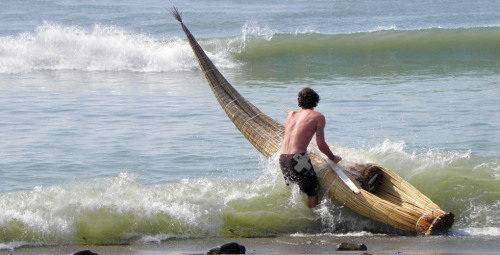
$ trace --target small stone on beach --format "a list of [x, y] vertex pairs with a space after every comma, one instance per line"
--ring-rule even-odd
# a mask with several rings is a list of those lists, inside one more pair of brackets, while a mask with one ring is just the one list
[[355, 244], [344, 242], [343, 242], [338, 245], [336, 250], [339, 251], [350, 251], [355, 250], [366, 251], [367, 249], [366, 245], [364, 244]]
[[89, 250], [81, 250], [83, 251], [79, 251], [73, 254], [74, 255], [98, 255], [98, 254], [93, 252]]
[[213, 248], [208, 251], [207, 254], [245, 254], [246, 250], [245, 246], [239, 244], [235, 242], [231, 242], [233, 243], [229, 243], [222, 245], [223, 246]]

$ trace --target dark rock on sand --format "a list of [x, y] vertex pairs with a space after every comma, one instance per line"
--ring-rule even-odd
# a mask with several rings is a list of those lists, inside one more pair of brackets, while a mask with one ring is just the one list
[[206, 253], [208, 254], [245, 254], [246, 250], [245, 246], [239, 244], [235, 242], [231, 242], [233, 243], [228, 243], [223, 245], [219, 247], [213, 248]]
[[89, 250], [81, 250], [83, 251], [79, 251], [75, 253], [73, 254], [75, 255], [98, 255], [98, 254], [93, 252]]
[[367, 249], [366, 245], [364, 244], [355, 244], [344, 242], [343, 242], [338, 245], [336, 250], [339, 251], [354, 251], [352, 250], [366, 251]]

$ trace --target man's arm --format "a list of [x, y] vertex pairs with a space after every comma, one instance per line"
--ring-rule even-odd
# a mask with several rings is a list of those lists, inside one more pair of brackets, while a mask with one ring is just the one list
[[325, 140], [324, 133], [324, 129], [326, 124], [326, 120], [324, 116], [320, 115], [318, 119], [318, 123], [316, 131], [316, 140], [318, 147], [322, 153], [323, 153], [331, 160], [336, 164], [342, 160], [342, 158], [338, 156], [335, 156], [330, 149]]

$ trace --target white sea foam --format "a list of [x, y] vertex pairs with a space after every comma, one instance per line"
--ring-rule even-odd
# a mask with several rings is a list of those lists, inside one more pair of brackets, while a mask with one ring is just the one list
[[391, 31], [398, 30], [398, 27], [395, 25], [392, 25], [388, 26], [378, 26], [375, 28], [371, 30], [366, 31], [368, 32], [372, 32], [385, 31]]
[[21, 242], [13, 241], [15, 242], [1, 243], [0, 244], [0, 251], [5, 250], [14, 250], [14, 249], [22, 247], [27, 245], [34, 246], [36, 245], [34, 244], [29, 244], [26, 242]]
[[360, 149], [356, 148], [340, 147], [332, 146], [331, 149], [343, 157], [341, 164], [349, 165], [355, 163], [366, 163], [370, 162], [379, 164], [389, 168], [405, 176], [408, 174], [414, 174], [427, 171], [434, 169], [444, 169], [458, 162], [470, 160], [472, 153], [470, 150], [465, 152], [450, 151], [446, 152], [436, 149], [431, 149], [425, 152], [409, 151], [405, 141], [392, 141], [386, 138], [382, 143], [366, 148]]
[[472, 171], [482, 171], [486, 170], [487, 171], [489, 170], [491, 173], [491, 177], [497, 180], [500, 179], [500, 160], [497, 158], [496, 158], [492, 160], [494, 161], [484, 162], [482, 162], [479, 164], [473, 167]]
[[359, 237], [368, 236], [366, 237], [373, 236], [388, 236], [385, 234], [378, 234], [365, 231], [355, 231], [357, 232], [339, 233], [328, 233], [314, 234], [310, 234], [298, 233], [292, 234], [289, 236], [296, 237], [306, 237], [317, 236], [336, 237]]
[[464, 236], [470, 236], [468, 235], [477, 236], [491, 236], [495, 237], [496, 236], [500, 236], [500, 228], [496, 227], [481, 227], [477, 228], [466, 228], [462, 229], [454, 230], [451, 231], [451, 235]]
[[257, 36], [266, 38], [267, 40], [271, 40], [273, 36], [277, 33], [277, 31], [270, 28], [269, 26], [261, 25], [254, 21], [249, 21], [243, 25], [241, 29], [243, 35], [255, 35]]
[[[22, 73], [39, 70], [72, 70], [95, 71], [121, 71], [144, 72], [173, 72], [193, 70], [199, 68], [190, 47], [185, 40], [177, 39], [158, 41], [145, 34], [133, 34], [116, 27], [95, 25], [91, 31], [87, 31], [81, 28], [73, 26], [65, 26], [46, 22], [45, 24], [37, 28], [34, 33], [24, 33], [17, 36], [0, 37], [0, 73]], [[225, 50], [213, 54], [209, 51], [205, 52], [219, 68], [234, 67], [235, 63]]]
[[[230, 235], [253, 236], [263, 236], [273, 233], [302, 235], [367, 236], [394, 231], [357, 214], [327, 198], [323, 198], [320, 205], [313, 212], [305, 206], [306, 199], [296, 185], [285, 186], [275, 157], [268, 161], [263, 162], [262, 174], [252, 181], [241, 181], [225, 179], [212, 180], [203, 178], [153, 186], [142, 185], [138, 180], [139, 176], [127, 173], [122, 173], [115, 177], [76, 182], [67, 187], [55, 186], [35, 188], [31, 191], [11, 192], [0, 197], [0, 203], [7, 205], [0, 213], [0, 227], [10, 226], [19, 229], [9, 232], [14, 241], [2, 244], [1, 249], [13, 249], [26, 243], [30, 245], [80, 242], [84, 237], [87, 242], [107, 244], [112, 243], [157, 242], [171, 238]], [[499, 204], [488, 204], [471, 202], [470, 210], [462, 211], [452, 235], [480, 235], [499, 236], [498, 228], [483, 226], [494, 224], [498, 219], [495, 212]], [[404, 143], [385, 141], [384, 143], [367, 150], [332, 147], [336, 153], [341, 153], [346, 159], [354, 161], [383, 160], [389, 154], [406, 154], [408, 161], [421, 161], [421, 157], [440, 158], [449, 165], [451, 159], [461, 160], [469, 154], [451, 154], [447, 157], [436, 157], [435, 153], [424, 153], [418, 156], [404, 152]], [[27, 235], [16, 235], [18, 230], [24, 231]], [[421, 163], [415, 163], [417, 169]]]

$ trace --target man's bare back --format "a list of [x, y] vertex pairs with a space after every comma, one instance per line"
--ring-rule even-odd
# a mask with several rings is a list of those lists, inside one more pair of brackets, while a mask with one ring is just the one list
[[316, 134], [316, 141], [319, 148], [329, 159], [337, 163], [341, 160], [341, 158], [333, 154], [326, 143], [324, 136], [324, 130], [326, 123], [325, 117], [320, 113], [311, 109], [304, 109], [290, 112], [285, 122], [285, 133], [281, 149], [281, 154], [288, 154], [303, 153], [307, 151], [307, 148], [314, 135]]
[[325, 141], [324, 130], [326, 123], [325, 117], [320, 113], [314, 110], [320, 99], [318, 94], [309, 88], [305, 88], [299, 92], [298, 99], [298, 104], [302, 109], [290, 112], [285, 122], [285, 131], [281, 149], [280, 162], [280, 166], [285, 178], [285, 182], [298, 182], [301, 190], [308, 195], [309, 207], [314, 208], [317, 204], [317, 188], [318, 184], [316, 174], [307, 153], [307, 148], [314, 135], [316, 135], [316, 142], [320, 151], [326, 155], [331, 160], [336, 163], [342, 160], [339, 156], [334, 155]]
[[306, 152], [309, 143], [316, 132], [321, 118], [325, 119], [320, 113], [315, 111], [311, 109], [302, 109], [297, 111], [293, 111], [289, 113], [285, 123], [285, 134], [282, 145], [281, 153], [285, 154], [289, 154], [302, 153]]

